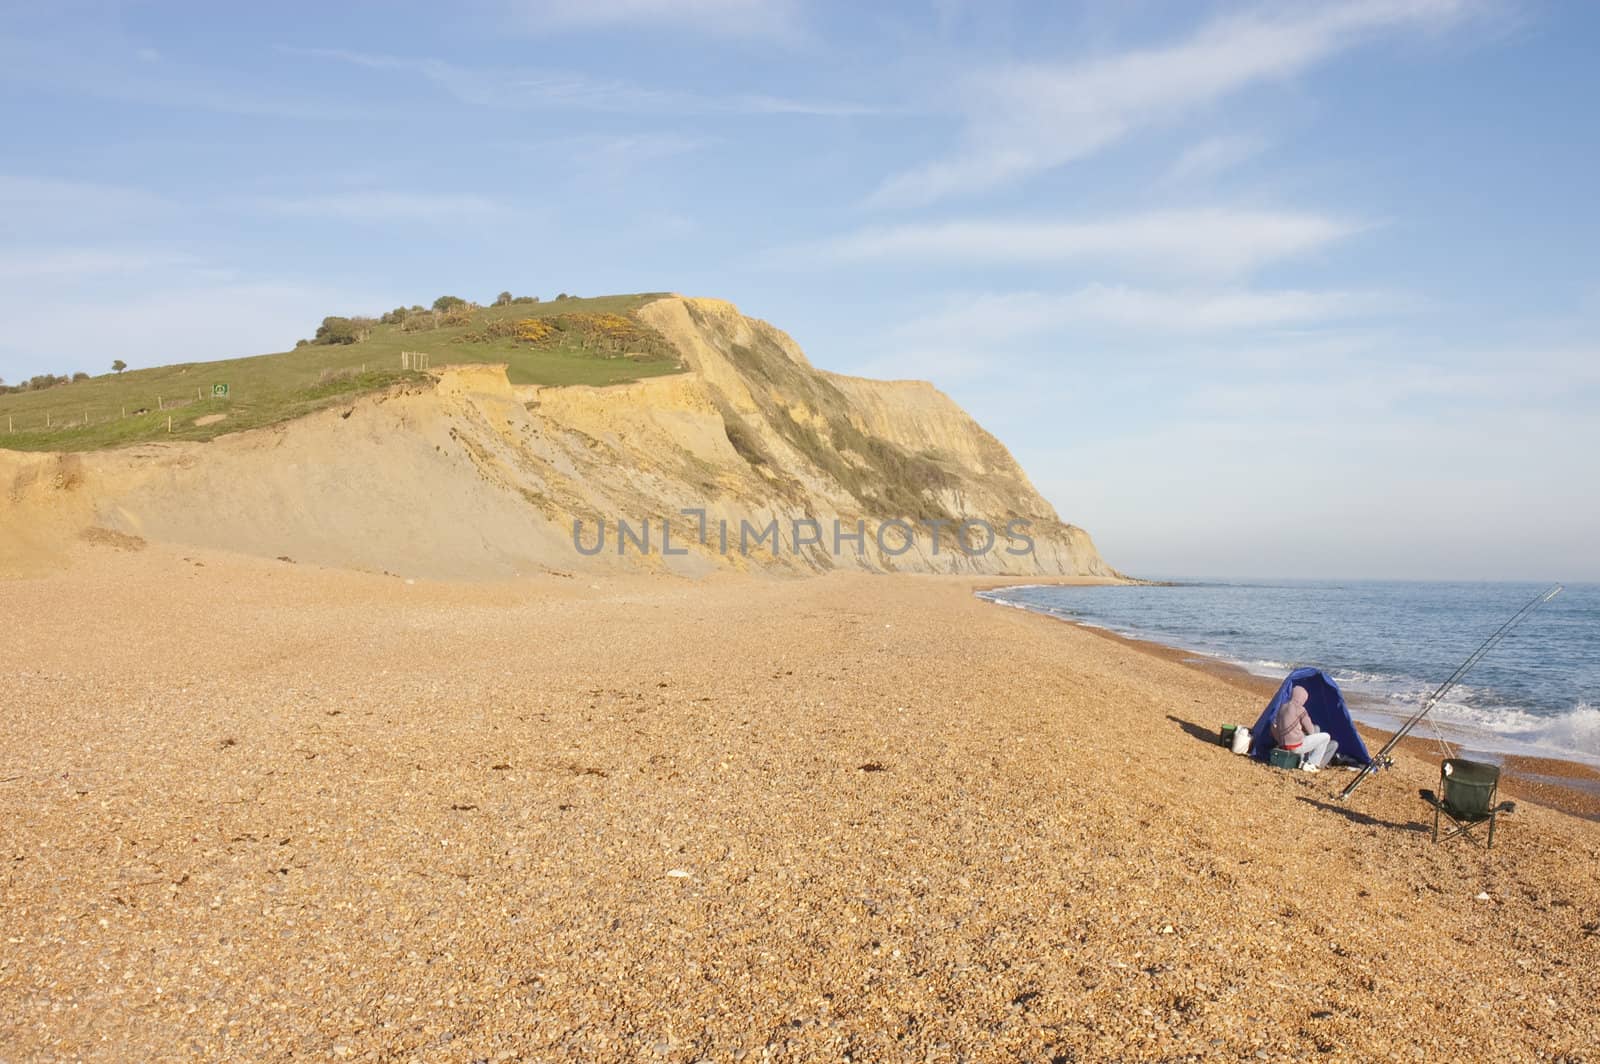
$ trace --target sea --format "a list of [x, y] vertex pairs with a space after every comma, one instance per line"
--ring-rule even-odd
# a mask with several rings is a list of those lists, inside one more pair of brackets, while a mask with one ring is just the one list
[[[1231, 663], [1262, 677], [1280, 679], [1297, 666], [1315, 666], [1336, 679], [1356, 720], [1389, 729], [1406, 717], [1502, 624], [1550, 584], [1359, 581], [1178, 581], [1156, 586], [1014, 586], [981, 593], [985, 599]], [[1600, 584], [1569, 585], [1510, 632], [1442, 701], [1413, 735], [1430, 739], [1438, 731], [1465, 754], [1552, 757], [1600, 766]]]

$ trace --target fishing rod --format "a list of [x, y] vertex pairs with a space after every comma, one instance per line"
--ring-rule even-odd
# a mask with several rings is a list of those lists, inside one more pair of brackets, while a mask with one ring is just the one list
[[1518, 611], [1480, 645], [1421, 705], [1393, 734], [1381, 749], [1338, 796], [1339, 801], [1345, 801], [1369, 775], [1390, 763], [1389, 754], [1399, 743], [1478, 662], [1513, 629], [1538, 608], [1558, 595], [1564, 588], [1558, 584], [1542, 592]]

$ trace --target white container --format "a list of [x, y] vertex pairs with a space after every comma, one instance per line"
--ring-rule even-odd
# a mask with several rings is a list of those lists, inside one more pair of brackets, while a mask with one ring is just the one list
[[1249, 753], [1251, 744], [1251, 733], [1245, 726], [1239, 726], [1233, 734], [1232, 753], [1243, 755]]

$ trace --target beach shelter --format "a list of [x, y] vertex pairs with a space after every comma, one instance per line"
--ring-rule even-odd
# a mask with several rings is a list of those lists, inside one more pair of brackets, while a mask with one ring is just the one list
[[1332, 678], [1317, 668], [1299, 668], [1288, 674], [1252, 729], [1252, 756], [1265, 762], [1275, 745], [1271, 732], [1271, 724], [1280, 707], [1289, 699], [1293, 686], [1303, 686], [1308, 692], [1307, 712], [1319, 729], [1328, 733], [1338, 745], [1337, 759], [1364, 766], [1370, 763], [1371, 758], [1355, 728], [1341, 691]]

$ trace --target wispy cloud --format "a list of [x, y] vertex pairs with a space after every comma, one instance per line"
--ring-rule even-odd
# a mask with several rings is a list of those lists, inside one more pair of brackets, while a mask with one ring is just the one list
[[998, 360], [1025, 363], [1044, 380], [1060, 369], [1060, 351], [1098, 351], [1110, 344], [1137, 363], [1152, 367], [1175, 360], [1252, 373], [1282, 373], [1281, 357], [1337, 363], [1372, 347], [1372, 328], [1379, 320], [1418, 310], [1422, 304], [1412, 297], [1373, 291], [1229, 288], [1215, 289], [1156, 289], [1093, 284], [1062, 292], [949, 293], [935, 307], [892, 326], [875, 345], [877, 353], [857, 370], [875, 376], [919, 376], [942, 380], [973, 379], [990, 373]]
[[602, 79], [575, 72], [546, 69], [466, 67], [430, 58], [410, 58], [341, 49], [299, 48], [286, 50], [291, 54], [343, 63], [374, 70], [389, 70], [420, 76], [460, 102], [475, 106], [515, 110], [558, 110], [629, 114], [696, 114], [803, 115], [823, 117], [858, 117], [891, 113], [890, 109], [849, 101], [783, 98], [764, 94], [733, 93], [718, 96], [646, 87], [623, 81]]
[[527, 146], [530, 151], [541, 154], [556, 153], [564, 160], [570, 160], [586, 168], [613, 172], [624, 171], [695, 152], [711, 143], [710, 138], [669, 132], [645, 132], [624, 134], [586, 134], [535, 143]]
[[1091, 155], [1147, 126], [1180, 118], [1247, 88], [1294, 76], [1373, 36], [1406, 28], [1440, 26], [1460, 16], [1470, 0], [1347, 0], [1341, 3], [1292, 8], [1289, 14], [1228, 15], [1208, 23], [1186, 40], [1162, 47], [1134, 50], [1076, 64], [1005, 67], [978, 73], [957, 86], [966, 115], [965, 148], [950, 157], [926, 163], [890, 177], [870, 196], [870, 206], [912, 207], [992, 189]]
[[148, 214], [168, 206], [161, 198], [145, 191], [120, 185], [66, 178], [25, 175], [0, 175], [0, 213], [9, 219], [40, 214], [85, 213]]
[[945, 301], [947, 307], [896, 328], [896, 336], [909, 339], [980, 335], [988, 343], [1089, 326], [1153, 335], [1181, 333], [1240, 333], [1271, 329], [1297, 328], [1396, 312], [1413, 304], [1410, 300], [1378, 292], [1237, 289], [1207, 290], [1161, 290], [1095, 284], [1061, 293], [1027, 291], [954, 296]]
[[177, 267], [200, 267], [200, 260], [190, 255], [169, 252], [91, 248], [61, 248], [30, 250], [10, 249], [0, 255], [0, 279], [39, 279], [55, 283], [119, 274], [139, 274], [154, 270], [167, 270]]
[[236, 71], [170, 62], [149, 50], [131, 51], [115, 39], [100, 38], [91, 32], [74, 36], [70, 45], [0, 36], [0, 80], [12, 81], [62, 94], [179, 111], [198, 111], [252, 118], [298, 121], [337, 122], [406, 117], [401, 111], [354, 104], [348, 98], [318, 95], [292, 83], [277, 82], [263, 86], [240, 84]]
[[505, 215], [511, 210], [507, 205], [482, 196], [451, 194], [426, 194], [371, 190], [354, 190], [347, 192], [257, 200], [265, 210], [291, 217], [321, 218], [360, 223], [384, 223], [400, 221], [439, 223], [467, 220], [479, 220]]
[[1268, 262], [1307, 255], [1364, 229], [1361, 223], [1316, 213], [1200, 209], [1157, 211], [1092, 221], [1014, 220], [963, 220], [874, 227], [772, 255], [773, 262], [896, 261], [919, 265], [980, 264], [1036, 264], [1087, 260], [1138, 266], [1166, 273], [1227, 275], [1247, 272]]
[[1230, 135], [1210, 138], [1193, 144], [1182, 152], [1165, 175], [1164, 183], [1176, 185], [1205, 181], [1232, 170], [1260, 153], [1265, 147], [1265, 141], [1260, 137], [1248, 135]]
[[801, 21], [795, 0], [526, 0], [514, 6], [519, 25], [536, 32], [599, 29], [639, 29], [655, 32], [664, 28], [723, 37], [792, 40], [801, 33]]

